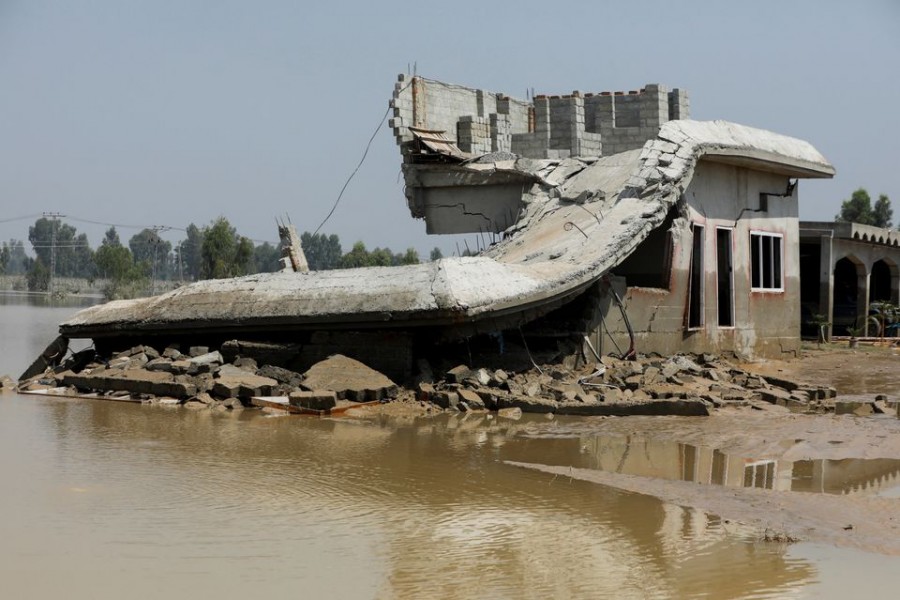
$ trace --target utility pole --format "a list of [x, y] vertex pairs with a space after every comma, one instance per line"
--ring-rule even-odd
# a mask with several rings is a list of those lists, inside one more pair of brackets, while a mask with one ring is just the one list
[[61, 213], [55, 212], [43, 212], [41, 215], [51, 221], [51, 229], [50, 258], [48, 288], [47, 293], [52, 299], [53, 293], [56, 256], [56, 233], [58, 221], [59, 218], [64, 217]]

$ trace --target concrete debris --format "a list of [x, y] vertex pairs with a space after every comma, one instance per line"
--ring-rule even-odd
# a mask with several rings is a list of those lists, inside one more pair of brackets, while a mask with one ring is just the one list
[[338, 398], [359, 402], [374, 401], [396, 397], [399, 391], [399, 387], [383, 374], [370, 368], [357, 360], [338, 354], [316, 364], [305, 373], [302, 387], [308, 390], [330, 390], [336, 392]]
[[16, 387], [15, 381], [8, 375], [3, 375], [5, 376], [0, 377], [0, 391], [14, 390]]
[[335, 391], [319, 391], [304, 391], [294, 392], [289, 395], [289, 403], [293, 406], [322, 411], [327, 411], [335, 407], [338, 399]]
[[[599, 363], [567, 367], [568, 361], [517, 371], [458, 366], [443, 372], [445, 377], [428, 382], [410, 379], [410, 389], [402, 389], [378, 370], [340, 354], [316, 363], [304, 375], [272, 364], [256, 367], [256, 361], [238, 356], [228, 364], [218, 349], [194, 348], [194, 357], [186, 360], [178, 349], [168, 348], [161, 353], [145, 345], [104, 356], [79, 354], [19, 384], [19, 391], [64, 388], [67, 394], [135, 401], [167, 406], [178, 403], [192, 409], [239, 410], [249, 405], [294, 413], [325, 414], [364, 402], [384, 401], [413, 402], [455, 412], [496, 411], [505, 418], [516, 419], [523, 413], [596, 416], [661, 415], [703, 416], [730, 407], [812, 413], [833, 413], [863, 416], [896, 410], [884, 400], [836, 400], [835, 388], [781, 377], [764, 377], [748, 372], [717, 356], [676, 355], [668, 358], [639, 356], [635, 361], [604, 356]], [[0, 379], [0, 387], [9, 388], [13, 383], [9, 377]]]
[[281, 250], [282, 256], [280, 260], [284, 271], [297, 272], [308, 272], [309, 268], [308, 263], [303, 250], [300, 239], [293, 224], [289, 223], [278, 223], [278, 231], [281, 243]]

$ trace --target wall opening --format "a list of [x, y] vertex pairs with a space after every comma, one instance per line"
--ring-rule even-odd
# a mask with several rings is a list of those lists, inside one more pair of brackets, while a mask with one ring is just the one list
[[732, 251], [732, 228], [716, 228], [717, 285], [717, 298], [718, 326], [723, 327], [734, 327], [734, 297]]
[[813, 322], [813, 317], [820, 313], [820, 296], [822, 285], [820, 280], [821, 242], [800, 242], [799, 249], [800, 284], [801, 320], [801, 335], [809, 337], [818, 337], [818, 328]]
[[615, 274], [625, 278], [627, 287], [636, 287], [670, 289], [672, 253], [672, 227], [675, 215], [674, 209], [669, 214], [661, 225], [652, 231], [644, 241], [619, 265], [615, 269]]
[[688, 313], [688, 328], [699, 328], [703, 326], [704, 268], [704, 226], [693, 224], [692, 229], [692, 247], [689, 292]]
[[859, 293], [857, 267], [849, 258], [842, 258], [835, 263], [834, 274], [832, 331], [836, 335], [849, 335], [848, 328], [853, 328], [857, 326], [858, 297]]
[[877, 302], [891, 302], [892, 298], [891, 289], [891, 271], [890, 267], [885, 260], [882, 259], [875, 262], [872, 267], [870, 279], [870, 303]]

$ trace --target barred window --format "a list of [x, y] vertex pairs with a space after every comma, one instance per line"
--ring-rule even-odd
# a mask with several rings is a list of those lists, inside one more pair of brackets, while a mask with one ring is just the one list
[[783, 291], [783, 236], [779, 234], [763, 232], [751, 232], [751, 286], [753, 290]]

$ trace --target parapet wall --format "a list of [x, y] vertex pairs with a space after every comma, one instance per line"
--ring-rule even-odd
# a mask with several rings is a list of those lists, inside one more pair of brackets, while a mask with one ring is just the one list
[[586, 94], [576, 91], [569, 95], [538, 95], [531, 101], [521, 100], [502, 94], [400, 74], [391, 101], [393, 116], [390, 123], [398, 144], [413, 141], [408, 126], [443, 131], [462, 151], [477, 154], [507, 150], [530, 158], [559, 158], [613, 154], [641, 147], [649, 139], [655, 137], [661, 124], [669, 120], [689, 118], [689, 103], [686, 90], [669, 90], [660, 84], [649, 84], [639, 91]]

